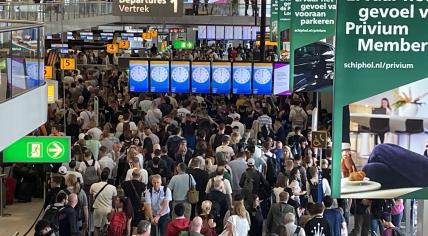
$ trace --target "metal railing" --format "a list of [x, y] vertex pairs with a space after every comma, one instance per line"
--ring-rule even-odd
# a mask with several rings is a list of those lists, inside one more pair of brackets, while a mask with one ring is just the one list
[[29, 3], [15, 2], [0, 4], [0, 18], [4, 19], [33, 21], [44, 22], [55, 22], [63, 20], [69, 20], [107, 15], [111, 15], [112, 11], [112, 2], [98, 1], [96, 2], [92, 1], [88, 2], [84, 2], [71, 2], [67, 3], [61, 2], [54, 2], [33, 4]]
[[[186, 3], [184, 4], [185, 14], [188, 15], [198, 15], [227, 16], [253, 16], [257, 15], [259, 18], [261, 15], [261, 5], [259, 4], [249, 2], [248, 4], [241, 3], [227, 2], [219, 1], [212, 3], [196, 3], [198, 4]], [[270, 11], [271, 7], [268, 3], [266, 11], [266, 16], [270, 18]]]
[[44, 56], [43, 52], [44, 46], [44, 26], [40, 23], [32, 21], [8, 20], [0, 20], [0, 49], [0, 103], [4, 101], [17, 96], [35, 88], [44, 85], [44, 70], [43, 66]]

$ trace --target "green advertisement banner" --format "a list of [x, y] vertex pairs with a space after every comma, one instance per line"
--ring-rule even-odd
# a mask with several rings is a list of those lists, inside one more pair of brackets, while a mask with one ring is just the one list
[[291, 64], [290, 84], [295, 91], [309, 91], [316, 90], [320, 88], [332, 85], [334, 61], [334, 47], [328, 43], [335, 34], [336, 0], [293, 0], [291, 3], [291, 45], [290, 66]]
[[271, 3], [271, 8], [270, 27], [270, 40], [273, 42], [277, 41], [278, 37], [278, 4], [279, 0], [272, 0]]
[[[428, 72], [427, 68], [428, 54], [428, 28], [426, 23], [428, 14], [428, 2], [400, 0], [390, 1], [354, 1], [338, 0], [337, 34], [336, 43], [333, 127], [333, 160], [332, 193], [333, 197], [352, 198], [407, 198], [428, 199], [428, 179], [425, 174], [428, 167], [428, 159], [423, 154], [428, 137], [425, 133], [428, 114]], [[344, 113], [344, 106], [349, 106], [349, 112]]]
[[279, 37], [278, 44], [278, 48], [282, 51], [281, 54], [283, 54], [283, 51], [286, 56], [289, 56], [290, 46], [290, 32], [289, 32], [291, 24], [291, 0], [278, 0], [278, 31]]
[[21, 139], [12, 144], [3, 151], [3, 161], [6, 163], [65, 163], [70, 161], [70, 137], [51, 137], [31, 136], [21, 138]]

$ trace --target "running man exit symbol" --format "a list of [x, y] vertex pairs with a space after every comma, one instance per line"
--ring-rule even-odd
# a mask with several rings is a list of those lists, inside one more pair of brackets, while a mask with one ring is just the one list
[[41, 158], [43, 157], [42, 153], [42, 143], [28, 143], [27, 146], [27, 153], [29, 158]]

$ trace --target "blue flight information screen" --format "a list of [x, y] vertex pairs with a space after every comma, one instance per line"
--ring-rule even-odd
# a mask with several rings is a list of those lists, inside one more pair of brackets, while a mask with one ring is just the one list
[[229, 62], [213, 62], [212, 67], [212, 93], [225, 94], [226, 94], [230, 93], [231, 81], [232, 76], [231, 73], [231, 63]]
[[254, 63], [253, 70], [253, 94], [272, 94], [272, 64], [270, 63]]
[[171, 92], [184, 93], [188, 93], [190, 90], [190, 62], [188, 61], [172, 61], [171, 64]]
[[26, 73], [28, 77], [31, 81], [30, 83], [32, 83], [31, 87], [37, 86], [38, 84], [38, 80], [44, 81], [44, 62], [42, 61], [27, 59], [25, 60], [26, 68]]
[[210, 93], [210, 89], [211, 71], [210, 62], [192, 62], [192, 74], [191, 72], [192, 80], [192, 92], [195, 93]]
[[233, 94], [251, 94], [251, 86], [252, 68], [252, 64], [250, 63], [233, 63], [233, 76], [232, 74], [233, 79], [232, 90]]
[[170, 73], [169, 61], [151, 61], [150, 64], [150, 91], [153, 92], [169, 92], [169, 77], [170, 79], [169, 71]]
[[140, 60], [131, 60], [129, 63], [129, 90], [132, 92], [148, 92], [149, 90], [149, 82], [148, 84], [149, 78], [148, 80], [149, 70], [148, 61]]

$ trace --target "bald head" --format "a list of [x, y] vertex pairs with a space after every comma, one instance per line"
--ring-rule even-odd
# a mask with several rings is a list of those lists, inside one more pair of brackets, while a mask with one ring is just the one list
[[194, 232], [200, 233], [202, 227], [203, 221], [201, 217], [198, 216], [194, 218], [191, 223], [190, 229], [193, 233]]

